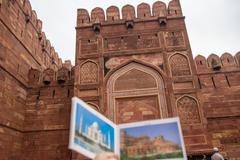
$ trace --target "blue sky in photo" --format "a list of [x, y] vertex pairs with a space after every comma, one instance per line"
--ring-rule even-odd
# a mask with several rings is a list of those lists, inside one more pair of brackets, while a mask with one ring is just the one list
[[146, 126], [134, 127], [126, 128], [122, 129], [127, 133], [132, 136], [137, 137], [145, 135], [149, 136], [152, 139], [157, 136], [161, 135], [164, 136], [165, 139], [176, 143], [180, 145], [181, 145], [181, 141], [180, 136], [178, 129], [178, 125], [177, 122], [170, 122], [172, 123], [161, 124], [157, 124]]
[[[107, 135], [109, 131], [110, 133], [110, 141], [111, 141], [110, 145], [112, 150], [114, 150], [114, 128], [112, 127], [108, 124], [96, 116], [92, 113], [90, 112], [78, 103], [77, 102], [76, 117], [76, 121], [75, 126], [77, 130], [79, 129], [80, 121], [80, 116], [84, 115], [83, 116], [82, 129], [85, 130], [87, 124], [88, 126], [92, 125], [95, 122], [97, 122], [100, 130], [101, 130], [102, 134]], [[108, 138], [106, 138], [107, 142], [108, 144]]]

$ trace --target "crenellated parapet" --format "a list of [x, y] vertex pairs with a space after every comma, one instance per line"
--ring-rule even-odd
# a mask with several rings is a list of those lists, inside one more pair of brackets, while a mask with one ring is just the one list
[[66, 85], [73, 84], [74, 75], [74, 71], [70, 61], [67, 61], [61, 65], [63, 66], [57, 70], [55, 70], [51, 68], [46, 68], [45, 70], [41, 71], [40, 70], [31, 68], [28, 73], [29, 85], [32, 87], [49, 86], [53, 86], [62, 85], [60, 86]]
[[203, 72], [218, 71], [222, 71], [238, 69], [240, 68], [240, 52], [239, 52], [234, 56], [233, 56], [229, 53], [225, 53], [223, 54], [219, 57], [218, 55], [214, 54], [209, 55], [207, 58], [201, 55], [196, 56], [195, 59], [195, 64], [198, 72]]
[[150, 8], [150, 5], [146, 3], [142, 3], [138, 5], [136, 9], [131, 5], [127, 5], [123, 6], [121, 10], [121, 14], [120, 15], [120, 10], [119, 8], [115, 6], [111, 6], [106, 9], [106, 13], [102, 8], [97, 7], [93, 9], [90, 13], [85, 9], [78, 9], [77, 22], [77, 26], [79, 27], [83, 26], [87, 26], [99, 23], [100, 24], [102, 24], [112, 22], [112, 23], [116, 22], [122, 22], [131, 20], [136, 21], [140, 20], [157, 19], [160, 17], [163, 18], [171, 18], [182, 17], [182, 12], [179, 0], [171, 0], [173, 1], [169, 2], [168, 6], [163, 2], [159, 1], [155, 2]]
[[[61, 67], [62, 62], [54, 48], [46, 37], [45, 33], [42, 30], [42, 21], [38, 19], [36, 12], [32, 8], [29, 0], [2, 0], [0, 6], [1, 4], [0, 11], [0, 17], [3, 24], [18, 40], [26, 49], [28, 54], [34, 58], [35, 63], [39, 63], [42, 69], [49, 67], [54, 68], [55, 70]], [[38, 67], [36, 66], [30, 66], [33, 67]]]
[[226, 88], [234, 86], [240, 86], [240, 81], [239, 83], [240, 75], [240, 52], [239, 52], [234, 56], [229, 53], [225, 53], [223, 54], [219, 57], [218, 55], [214, 54], [209, 55], [207, 58], [201, 55], [196, 56], [195, 59], [195, 63], [197, 71], [198, 80], [200, 88], [201, 89], [225, 88]]

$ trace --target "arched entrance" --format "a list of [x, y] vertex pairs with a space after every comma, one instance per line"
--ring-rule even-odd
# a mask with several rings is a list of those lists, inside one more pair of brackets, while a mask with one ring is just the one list
[[109, 116], [114, 122], [118, 123], [122, 123], [153, 119], [162, 118], [167, 117], [167, 111], [165, 95], [165, 91], [164, 82], [162, 77], [159, 72], [152, 68], [135, 62], [132, 62], [122, 67], [112, 74], [107, 83], [107, 88], [108, 108]]

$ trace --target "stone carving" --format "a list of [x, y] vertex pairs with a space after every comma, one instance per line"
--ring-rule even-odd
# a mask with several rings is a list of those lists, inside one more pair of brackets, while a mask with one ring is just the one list
[[138, 36], [137, 47], [141, 49], [142, 48], [153, 48], [158, 47], [160, 46], [157, 32], [156, 34], [146, 34], [140, 35]]
[[192, 124], [199, 123], [201, 122], [198, 109], [198, 105], [197, 101], [193, 98], [188, 96], [185, 96], [181, 98], [177, 101], [177, 106], [178, 114], [180, 118], [182, 124]]
[[[155, 79], [147, 73], [143, 71], [137, 69], [133, 69], [131, 70], [130, 70], [116, 79], [115, 84], [114, 90], [117, 91], [131, 90], [138, 89], [156, 88], [157, 88], [156, 79]], [[127, 82], [127, 86], [126, 84], [125, 82]]]
[[100, 112], [100, 109], [98, 105], [94, 103], [90, 102], [87, 103], [87, 104], [94, 109], [99, 112]]
[[117, 99], [116, 102], [116, 106], [117, 112], [121, 113], [119, 115], [118, 113], [117, 121], [118, 123], [122, 123], [131, 122], [139, 120], [146, 120], [155, 119], [159, 117], [158, 102], [157, 96], [150, 96], [146, 97], [139, 97], [125, 98]]
[[49, 85], [54, 79], [55, 73], [54, 75], [54, 70], [49, 68], [47, 69], [43, 72], [43, 82], [45, 85]]
[[105, 38], [104, 41], [104, 49], [107, 51], [116, 51], [129, 50], [133, 50], [147, 48], [155, 48], [160, 47], [160, 43], [159, 41], [158, 34], [156, 33], [154, 34], [148, 34], [136, 35], [117, 37], [113, 37]]
[[67, 68], [63, 67], [64, 68], [59, 69], [57, 73], [57, 80], [59, 84], [63, 84], [64, 83], [68, 80], [70, 79], [70, 72]]
[[[130, 121], [142, 120], [146, 119], [163, 118], [167, 116], [166, 107], [165, 96], [164, 83], [162, 78], [159, 73], [155, 70], [138, 63], [133, 62], [119, 69], [113, 74], [111, 76], [108, 81], [107, 85], [108, 107], [109, 118], [118, 123]], [[151, 110], [155, 108], [157, 110]], [[119, 115], [124, 117], [118, 117]], [[119, 113], [122, 111], [123, 114]], [[142, 110], [140, 109], [142, 106]]]
[[126, 37], [112, 37], [110, 38], [105, 38], [104, 42], [104, 46], [105, 50], [110, 51], [125, 50], [127, 49]]
[[31, 68], [29, 71], [28, 75], [29, 83], [34, 84], [38, 84], [40, 79], [40, 76], [41, 74], [39, 70]]
[[175, 47], [184, 46], [185, 44], [183, 34], [181, 31], [176, 31], [172, 32], [167, 32], [163, 35], [165, 35], [165, 41], [167, 46], [170, 47]]
[[170, 62], [169, 62], [172, 74], [172, 76], [180, 76], [191, 75], [191, 73], [188, 60], [184, 55], [178, 53], [174, 55], [170, 58]]
[[80, 69], [80, 83], [82, 84], [86, 84], [97, 83], [98, 81], [98, 68], [97, 64], [91, 61], [88, 61], [83, 64], [82, 65]]
[[108, 69], [112, 69], [126, 62], [130, 59], [137, 59], [143, 61], [147, 63], [152, 62], [150, 63], [156, 66], [159, 66], [163, 64], [163, 55], [158, 53], [159, 54], [143, 55], [136, 55], [120, 57], [115, 57], [110, 59], [105, 63], [105, 67]]

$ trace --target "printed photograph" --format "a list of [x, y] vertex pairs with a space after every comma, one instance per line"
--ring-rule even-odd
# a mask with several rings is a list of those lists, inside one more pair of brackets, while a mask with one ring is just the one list
[[74, 136], [74, 145], [76, 145], [86, 150], [95, 154], [98, 154], [104, 152], [114, 152], [114, 128], [94, 114], [82, 106], [81, 104], [77, 103], [76, 106], [76, 115], [75, 119]]
[[170, 123], [156, 124], [141, 126], [128, 127], [120, 129], [120, 154], [121, 160], [184, 160], [184, 152], [180, 133], [177, 122], [172, 122]]

